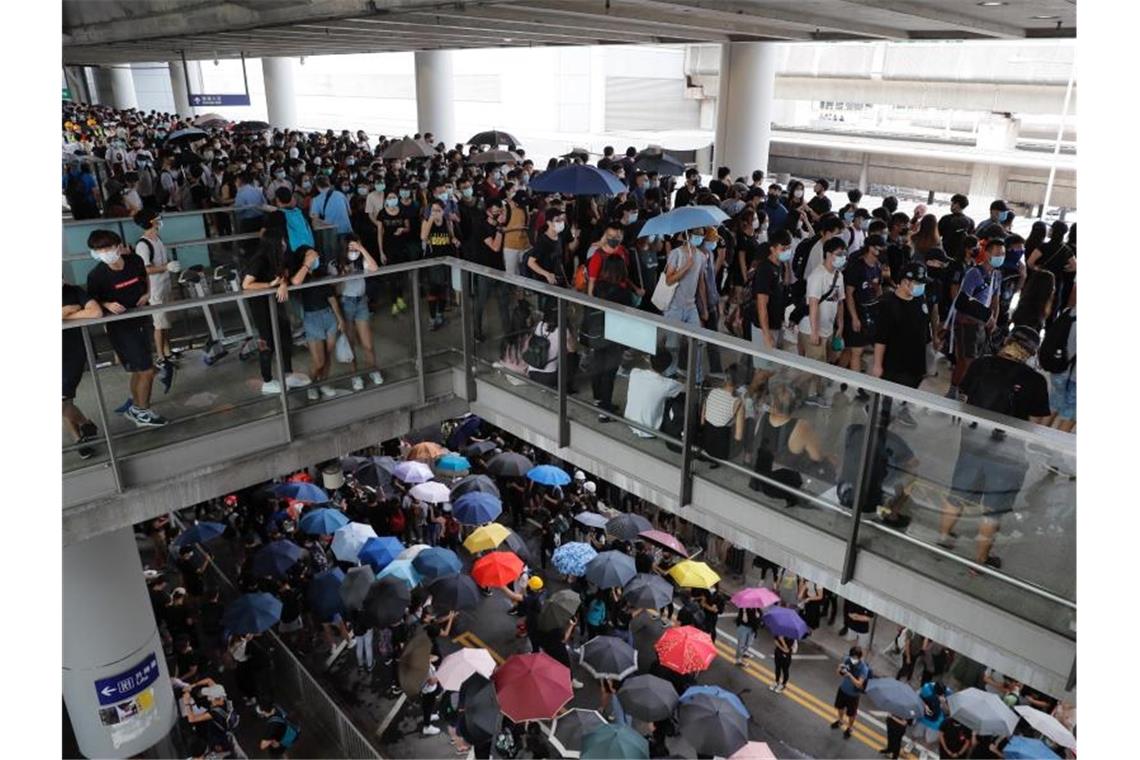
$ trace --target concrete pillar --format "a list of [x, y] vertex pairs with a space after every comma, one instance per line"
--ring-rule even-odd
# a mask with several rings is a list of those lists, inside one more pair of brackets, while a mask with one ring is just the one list
[[138, 107], [137, 95], [135, 90], [132, 70], [128, 64], [123, 64], [110, 69], [113, 103], [115, 108], [121, 110], [129, 109]]
[[64, 77], [66, 82], [66, 86], [71, 90], [72, 99], [74, 102], [91, 104], [91, 100], [89, 95], [83, 66], [64, 66]]
[[262, 63], [266, 97], [268, 121], [274, 128], [282, 128], [295, 129], [299, 127], [298, 120], [295, 90], [296, 60], [292, 58], [263, 58]]
[[870, 157], [869, 153], [864, 152], [862, 155], [859, 179], [858, 182], [858, 189], [865, 194], [868, 192], [868, 181]]
[[[992, 201], [1004, 196], [1009, 173], [1009, 167], [997, 165], [988, 161], [980, 161], [973, 164], [971, 175], [971, 183], [967, 194], [972, 208], [987, 209]], [[1021, 121], [1001, 113], [990, 113], [983, 117], [977, 127], [976, 146], [979, 151], [996, 152], [1011, 151], [1015, 149]]]
[[63, 697], [79, 748], [86, 757], [124, 758], [138, 755], [165, 738], [176, 722], [176, 708], [161, 643], [145, 585], [133, 531], [126, 527], [63, 548]]
[[193, 115], [193, 111], [190, 104], [188, 84], [182, 61], [169, 61], [168, 69], [173, 96], [175, 112], [181, 116], [186, 117]]
[[720, 82], [717, 104], [714, 166], [729, 166], [733, 176], [748, 175], [755, 169], [767, 170], [769, 153], [775, 88], [776, 60], [776, 44], [767, 42], [733, 42], [721, 44]]
[[414, 55], [417, 115], [417, 131], [421, 133], [431, 132], [436, 142], [442, 141], [449, 146], [462, 138], [455, 133], [453, 71], [452, 52], [443, 50], [416, 51]]
[[91, 68], [94, 87], [94, 100], [95, 104], [110, 106], [114, 104], [114, 99], [111, 70], [105, 67], [97, 67]]

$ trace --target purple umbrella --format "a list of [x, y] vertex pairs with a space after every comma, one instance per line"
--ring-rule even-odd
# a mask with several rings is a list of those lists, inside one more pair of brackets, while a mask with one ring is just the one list
[[788, 607], [771, 607], [763, 612], [762, 619], [763, 623], [773, 636], [779, 636], [796, 640], [804, 638], [811, 632], [809, 627], [796, 610]]

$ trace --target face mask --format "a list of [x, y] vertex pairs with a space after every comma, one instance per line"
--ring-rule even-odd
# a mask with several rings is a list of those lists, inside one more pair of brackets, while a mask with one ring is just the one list
[[382, 193], [386, 187], [384, 182], [375, 182], [373, 186], [375, 190]]
[[496, 171], [497, 172], [492, 172], [490, 176], [491, 176], [492, 181], [496, 181], [497, 182], [500, 178], [500, 174]]
[[398, 198], [387, 198], [385, 201], [385, 205], [390, 208], [395, 208], [398, 204]]
[[714, 251], [716, 247], [716, 241], [707, 241], [702, 244], [702, 246], [705, 250], [710, 253]]
[[411, 193], [409, 190], [400, 190], [399, 195], [401, 199], [407, 199], [410, 197]]
[[1007, 255], [1012, 256], [1015, 258], [1020, 258], [1024, 253], [1024, 249], [1010, 249]]
[[530, 177], [530, 176], [529, 172], [524, 172], [521, 174], [521, 178], [524, 183], [528, 181]]
[[911, 292], [914, 297], [923, 297], [925, 290], [925, 283], [918, 283], [911, 286]]
[[461, 192], [464, 198], [469, 198], [473, 197], [473, 187], [464, 187]]
[[768, 194], [767, 198], [767, 202], [771, 204], [775, 204], [779, 198], [778, 194]]
[[332, 172], [332, 167], [326, 167], [322, 169], [322, 174], [326, 176], [331, 176]]
[[314, 259], [310, 266], [310, 269], [313, 273], [317, 271], [320, 265], [320, 261], [318, 256], [318, 258]]
[[606, 239], [606, 243], [610, 248], [617, 247], [621, 242], [621, 238], [615, 238], [611, 237]]
[[843, 218], [846, 223], [851, 223], [854, 219], [854, 212], [844, 212]]
[[562, 233], [565, 228], [565, 221], [558, 221], [553, 224], [553, 228], [556, 233]]
[[1005, 255], [1001, 256], [991, 256], [989, 260], [990, 265], [995, 269], [999, 268], [1004, 264], [1005, 260]]
[[865, 218], [861, 220], [860, 225], [860, 230], [867, 231], [869, 228], [871, 223], [870, 219]]
[[305, 190], [310, 190], [312, 186], [312, 182], [309, 180], [305, 180], [301, 182], [301, 187]]
[[1008, 211], [1003, 211], [999, 212], [999, 216], [998, 218], [999, 222], [1004, 223], [1009, 219], [1011, 212], [1007, 210]]
[[694, 247], [697, 247], [701, 245], [704, 239], [704, 235], [689, 235], [688, 240], [689, 244]]
[[840, 269], [844, 267], [847, 261], [847, 255], [840, 255], [836, 256], [833, 263], [834, 267]]
[[109, 249], [95, 251], [97, 250], [90, 250], [92, 257], [108, 265], [112, 265], [120, 259], [120, 254], [117, 248]]
[[857, 666], [861, 663], [861, 658], [854, 658], [854, 657], [849, 659], [852, 666]]
[[366, 196], [369, 192], [368, 186], [358, 186], [357, 191], [358, 195], [362, 196]]
[[659, 181], [655, 180], [651, 180], [649, 183], [649, 187], [654, 188], [655, 188], [659, 187]]
[[794, 193], [794, 198], [797, 199], [801, 199], [803, 196], [803, 190], [801, 189], [797, 189]]
[[449, 197], [449, 193], [446, 191], [442, 191], [437, 193], [436, 197], [441, 200], [446, 202]]
[[786, 249], [779, 252], [777, 257], [778, 261], [786, 263], [793, 257], [794, 251], [790, 249]]
[[349, 166], [354, 166], [356, 162], [355, 158], [351, 158], [346, 159], [346, 165]]
[[360, 255], [359, 251], [353, 250], [347, 251], [347, 257], [349, 261], [355, 261], [359, 259]]
[[631, 224], [637, 221], [638, 217], [638, 212], [631, 212], [628, 217], [628, 221], [627, 223]]
[[164, 221], [160, 218], [160, 219], [156, 220], [155, 225], [156, 229], [161, 229], [163, 225]]
[[351, 191], [352, 187], [350, 183], [343, 183], [339, 186], [342, 192], [347, 193]]
[[274, 172], [274, 176], [278, 179], [284, 179], [287, 173], [283, 170], [278, 170]]

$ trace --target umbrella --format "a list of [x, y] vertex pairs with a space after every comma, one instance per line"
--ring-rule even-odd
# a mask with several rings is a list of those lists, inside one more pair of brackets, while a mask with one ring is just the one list
[[598, 553], [588, 544], [581, 542], [568, 542], [558, 547], [552, 554], [552, 563], [558, 571], [566, 575], [581, 576], [585, 574], [587, 565]]
[[420, 628], [405, 647], [399, 658], [398, 665], [398, 677], [401, 688], [408, 697], [417, 699], [428, 676], [432, 646], [431, 641], [424, 630]]
[[375, 572], [380, 572], [390, 563], [399, 557], [403, 549], [403, 544], [396, 538], [392, 536], [385, 536], [381, 537], [371, 537], [367, 539], [357, 554], [358, 561], [370, 565]]
[[613, 759], [625, 759], [632, 760], [649, 758], [649, 750], [648, 739], [627, 725], [621, 724], [606, 724], [596, 728], [582, 738], [580, 757], [600, 760]]
[[501, 494], [498, 487], [490, 477], [482, 474], [466, 475], [451, 487], [451, 498], [452, 502], [469, 493], [484, 493], [500, 499]]
[[530, 550], [525, 541], [521, 536], [512, 532], [508, 534], [506, 538], [501, 545], [512, 551], [518, 556], [527, 564], [533, 566], [534, 564], [531, 558]]
[[590, 152], [585, 148], [574, 146], [567, 153], [559, 155], [559, 158], [580, 159], [584, 162], [589, 160]]
[[623, 596], [633, 608], [652, 609], [660, 609], [668, 605], [673, 600], [674, 588], [667, 580], [653, 573], [639, 573], [624, 586]]
[[563, 757], [574, 758], [579, 757], [582, 740], [583, 736], [599, 726], [606, 725], [607, 721], [598, 711], [581, 708], [572, 708], [557, 717], [554, 722], [550, 736], [550, 741]]
[[623, 586], [636, 576], [636, 568], [633, 558], [626, 554], [616, 551], [602, 551], [587, 563], [585, 578], [599, 588], [606, 589]]
[[421, 552], [431, 547], [425, 544], [414, 544], [402, 550], [397, 557], [398, 560], [413, 560]]
[[881, 710], [901, 718], [914, 719], [924, 715], [924, 703], [915, 690], [908, 684], [895, 679], [882, 677], [869, 679], [864, 690], [868, 698]]
[[663, 531], [657, 530], [649, 530], [639, 533], [640, 537], [654, 544], [687, 558], [689, 555], [684, 545], [675, 537]]
[[474, 674], [479, 674], [486, 678], [490, 678], [496, 666], [496, 662], [488, 650], [484, 648], [464, 647], [450, 654], [443, 659], [437, 670], [436, 676], [441, 686], [448, 691], [458, 691], [465, 681]]
[[654, 648], [662, 665], [675, 672], [685, 674], [707, 670], [715, 658], [717, 650], [709, 634], [692, 626], [680, 626], [668, 629], [657, 642]]
[[[395, 468], [395, 461], [388, 457], [379, 457], [362, 462], [352, 470], [353, 477], [361, 484], [379, 490], [390, 485], [392, 478], [392, 473]], [[389, 460], [390, 466], [380, 460]]]
[[1031, 727], [1055, 744], [1065, 748], [1076, 749], [1076, 738], [1061, 722], [1051, 715], [1027, 705], [1020, 705], [1013, 708]]
[[433, 462], [437, 459], [448, 453], [444, 447], [437, 443], [430, 441], [423, 441], [412, 446], [409, 450], [406, 457], [408, 461]]
[[303, 532], [314, 535], [329, 535], [350, 522], [348, 518], [340, 509], [330, 508], [320, 508], [304, 512], [299, 523], [299, 527]]
[[761, 587], [744, 588], [734, 594], [730, 599], [732, 604], [741, 609], [761, 609], [780, 602], [780, 596], [769, 589]]
[[493, 452], [498, 450], [498, 446], [495, 442], [486, 440], [473, 442], [463, 449], [463, 455], [469, 458], [483, 457]]
[[972, 687], [951, 695], [948, 700], [949, 714], [958, 722], [979, 734], [1003, 737], [1011, 735], [1020, 718], [995, 694]]
[[673, 156], [657, 150], [648, 149], [641, 152], [636, 156], [634, 166], [635, 170], [651, 173], [656, 173], [661, 176], [679, 176], [684, 174], [685, 166], [680, 160]]
[[686, 740], [698, 754], [727, 757], [748, 743], [747, 719], [727, 700], [707, 694], [699, 694], [686, 702], [681, 703], [678, 709], [678, 719], [681, 732]]
[[176, 537], [172, 544], [178, 549], [184, 546], [205, 543], [216, 538], [224, 533], [226, 526], [220, 522], [206, 522], [196, 523]]
[[453, 575], [436, 579], [427, 587], [432, 599], [432, 606], [434, 610], [449, 612], [462, 609], [474, 609], [479, 603], [481, 595], [478, 587], [469, 575]]
[[454, 428], [447, 437], [445, 444], [451, 449], [456, 450], [461, 449], [467, 442], [470, 439], [478, 433], [483, 423], [482, 418], [474, 414], [467, 414]]
[[502, 513], [502, 503], [498, 497], [488, 493], [478, 492], [472, 492], [459, 497], [452, 505], [453, 516], [462, 524], [469, 525], [481, 525], [491, 522]]
[[467, 159], [470, 164], [487, 164], [494, 163], [498, 164], [510, 162], [517, 162], [521, 160], [517, 154], [506, 150], [490, 150], [474, 154]]
[[634, 541], [641, 532], [653, 530], [653, 526], [647, 519], [640, 515], [632, 513], [623, 513], [609, 520], [605, 527], [607, 533], [625, 541]]
[[628, 191], [627, 186], [612, 173], [587, 164], [573, 164], [543, 172], [530, 183], [530, 189], [536, 192], [569, 194], [574, 195], [614, 195]]
[[773, 606], [764, 611], [762, 615], [762, 622], [772, 635], [797, 640], [806, 637], [810, 632], [810, 628], [795, 609], [784, 607]]
[[333, 616], [343, 611], [343, 604], [339, 591], [345, 579], [345, 573], [338, 568], [332, 568], [316, 575], [309, 584], [308, 591], [308, 601], [310, 607], [319, 620], [324, 621], [332, 620]]
[[281, 539], [274, 541], [261, 548], [253, 558], [252, 569], [254, 575], [260, 577], [268, 576], [283, 577], [294, 564], [304, 556], [304, 550], [291, 541]]
[[1059, 756], [1039, 739], [1022, 736], [1013, 736], [1002, 750], [1003, 757], [1011, 759], [1024, 760], [1060, 760]]
[[399, 141], [391, 143], [383, 152], [381, 157], [385, 160], [398, 159], [423, 158], [432, 156], [434, 151], [424, 146], [418, 142], [408, 137], [406, 137]]
[[375, 580], [375, 573], [370, 565], [362, 565], [348, 570], [339, 591], [340, 597], [345, 609], [349, 610], [360, 609], [369, 591]]
[[458, 728], [460, 735], [468, 742], [474, 745], [490, 743], [499, 733], [501, 725], [501, 712], [495, 688], [489, 679], [480, 673], [475, 673], [464, 682], [459, 694], [459, 702], [463, 712]]
[[475, 562], [471, 571], [472, 578], [481, 586], [485, 588], [501, 587], [513, 582], [520, 576], [524, 566], [523, 561], [511, 551], [495, 551], [485, 555]]
[[328, 494], [321, 488], [311, 483], [301, 482], [287, 482], [276, 484], [272, 489], [272, 493], [276, 496], [308, 503], [326, 503], [330, 501]]
[[334, 532], [331, 547], [333, 553], [338, 560], [346, 562], [357, 562], [359, 552], [369, 538], [378, 537], [372, 526], [364, 523], [352, 522], [340, 528]]
[[594, 512], [587, 511], [583, 511], [574, 516], [575, 521], [590, 528], [599, 529], [605, 528], [610, 521], [602, 515]]
[[377, 626], [390, 626], [400, 621], [409, 606], [411, 590], [409, 585], [397, 577], [391, 576], [378, 579], [369, 589], [363, 604], [364, 609], [372, 616]]
[[207, 113], [197, 116], [192, 120], [192, 124], [197, 127], [208, 127], [218, 123], [225, 124], [228, 120], [216, 113]]
[[429, 504], [442, 504], [450, 501], [450, 489], [444, 484], [437, 481], [428, 481], [415, 485], [410, 489], [409, 494], [412, 498]]
[[511, 531], [500, 523], [492, 522], [475, 529], [463, 543], [464, 547], [473, 554], [494, 549], [504, 542], [508, 536], [513, 535]]
[[263, 633], [279, 621], [282, 608], [282, 602], [270, 593], [248, 593], [243, 595], [229, 605], [224, 612], [222, 622], [224, 627], [229, 633], [237, 635]]
[[418, 586], [422, 579], [420, 575], [414, 568], [410, 559], [398, 559], [391, 562], [380, 571], [376, 577], [381, 578], [393, 577], [402, 581], [410, 587]]
[[571, 483], [571, 478], [564, 470], [552, 465], [540, 465], [532, 468], [525, 475], [531, 480], [542, 485], [553, 486], [563, 486]]
[[469, 145], [507, 146], [514, 147], [520, 144], [516, 138], [508, 133], [496, 130], [490, 130], [477, 133], [466, 142]]
[[253, 132], [264, 131], [270, 129], [270, 124], [264, 121], [254, 120], [248, 120], [237, 123], [233, 128], [234, 132]]
[[429, 481], [434, 477], [431, 469], [425, 463], [414, 461], [405, 461], [397, 464], [393, 471], [393, 476], [397, 479], [408, 484], [417, 484]]
[[419, 552], [412, 560], [412, 567], [429, 583], [439, 578], [457, 574], [462, 570], [462, 564], [455, 552], [441, 547], [430, 547]]
[[684, 560], [672, 566], [668, 572], [679, 587], [709, 589], [721, 580], [719, 575], [703, 562], [691, 560]]
[[538, 627], [540, 631], [546, 631], [560, 629], [564, 629], [576, 614], [581, 603], [581, 599], [575, 590], [564, 589], [553, 594], [546, 602], [541, 609], [538, 620]]
[[710, 685], [689, 686], [679, 699], [682, 704], [695, 699], [698, 695], [705, 694], [724, 700], [746, 719], [750, 718], [750, 713], [739, 696], [735, 693], [718, 686]]
[[618, 692], [618, 696], [625, 712], [637, 719], [650, 722], [663, 720], [669, 717], [677, 705], [678, 697], [675, 689], [670, 682], [656, 675], [646, 674], [632, 677], [625, 681]]
[[492, 458], [487, 464], [487, 471], [492, 475], [503, 477], [522, 477], [534, 467], [533, 463], [528, 458], [514, 452], [503, 452]]
[[755, 741], [750, 741], [730, 756], [727, 760], [778, 760], [772, 752], [767, 743]]
[[580, 660], [582, 665], [596, 678], [600, 679], [604, 678], [620, 680], [637, 670], [637, 653], [632, 646], [623, 640], [613, 636], [600, 635], [586, 642], [581, 648]]
[[471, 465], [468, 459], [458, 454], [446, 454], [437, 460], [435, 467], [438, 472], [455, 473], [468, 471]]
[[716, 206], [683, 206], [649, 219], [641, 229], [639, 236], [660, 235], [665, 236], [689, 230], [706, 227], [715, 227], [730, 218]]
[[532, 720], [547, 720], [553, 718], [573, 697], [570, 669], [543, 652], [538, 653], [513, 655], [497, 668], [492, 677], [502, 713], [516, 723]]
[[201, 129], [190, 127], [173, 132], [166, 137], [164, 145], [173, 145], [181, 143], [191, 143], [196, 141], [208, 139], [210, 134]]

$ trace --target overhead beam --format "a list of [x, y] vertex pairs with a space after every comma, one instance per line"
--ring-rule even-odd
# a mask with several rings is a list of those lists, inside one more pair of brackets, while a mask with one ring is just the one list
[[493, 34], [500, 37], [521, 38], [528, 42], [543, 39], [556, 39], [572, 42], [583, 38], [653, 44], [658, 38], [648, 33], [624, 31], [600, 25], [596, 28], [572, 31], [555, 27], [548, 24], [534, 24], [507, 18], [492, 19], [460, 13], [434, 13], [429, 14], [404, 14], [393, 17], [379, 17], [353, 20], [349, 23], [370, 27], [401, 31], [406, 27], [415, 30], [437, 30], [460, 38], [472, 32]]
[[958, 30], [988, 37], [1014, 39], [1023, 38], [1027, 35], [1024, 27], [967, 15], [944, 4], [934, 3], [919, 3], [908, 0], [841, 0], [844, 4], [886, 11], [912, 18], [935, 22]]
[[[571, 37], [584, 34], [612, 36], [616, 41], [638, 41], [650, 44], [658, 44], [662, 39], [659, 29], [646, 29], [637, 25], [608, 23], [603, 19], [584, 19], [584, 23], [568, 25], [553, 19], [511, 6], [498, 6], [492, 9], [474, 8], [474, 9], [421, 12], [402, 15], [401, 18], [432, 19], [458, 24], [470, 23], [509, 24], [523, 35], [529, 35], [534, 30], [544, 30], [557, 29], [559, 33]], [[367, 19], [370, 24], [376, 19]]]
[[827, 32], [878, 39], [906, 39], [908, 35], [904, 29], [863, 22], [848, 16], [826, 16], [798, 10], [790, 11], [770, 7], [755, 0], [671, 0], [667, 3], [660, 0], [619, 0], [624, 4], [638, 6], [644, 12], [657, 7], [679, 6], [702, 13], [711, 12], [728, 12], [738, 19], [754, 19], [808, 32]]

